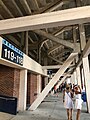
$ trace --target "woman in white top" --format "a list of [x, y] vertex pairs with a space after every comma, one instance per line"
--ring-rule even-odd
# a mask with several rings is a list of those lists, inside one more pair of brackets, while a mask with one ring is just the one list
[[67, 85], [65, 90], [64, 91], [63, 97], [64, 107], [66, 108], [67, 112], [67, 114], [68, 120], [72, 120], [72, 114], [73, 104], [72, 97], [72, 93], [70, 89], [70, 86]]
[[81, 91], [80, 86], [78, 86], [78, 85], [74, 87], [75, 97], [76, 99], [75, 106], [77, 110], [76, 120], [80, 120], [80, 114], [82, 106]]

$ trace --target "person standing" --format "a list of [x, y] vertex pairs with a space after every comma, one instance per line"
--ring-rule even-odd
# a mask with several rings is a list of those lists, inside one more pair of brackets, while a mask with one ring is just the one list
[[57, 88], [57, 83], [54, 87], [54, 93], [58, 98], [58, 94], [57, 91], [58, 93]]
[[75, 99], [76, 97], [75, 106], [76, 110], [77, 108], [76, 120], [80, 120], [80, 114], [82, 106], [82, 102], [83, 102], [81, 98], [81, 89], [79, 85], [77, 85], [74, 87]]
[[73, 107], [72, 94], [73, 94], [69, 85], [66, 85], [66, 87], [64, 91], [63, 92], [63, 97], [64, 107], [66, 108], [67, 112], [67, 114], [68, 120], [72, 120], [72, 113]]

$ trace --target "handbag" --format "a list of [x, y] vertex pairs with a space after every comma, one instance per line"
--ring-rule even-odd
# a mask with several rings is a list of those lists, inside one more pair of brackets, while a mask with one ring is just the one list
[[76, 99], [75, 95], [72, 99], [73, 103], [75, 103]]
[[75, 95], [73, 98], [66, 92], [69, 97], [70, 97], [73, 102], [74, 104], [76, 100], [76, 99]]

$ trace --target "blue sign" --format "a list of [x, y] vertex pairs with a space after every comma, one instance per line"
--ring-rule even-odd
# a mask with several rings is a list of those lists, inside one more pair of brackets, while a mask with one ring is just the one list
[[23, 65], [23, 52], [21, 51], [17, 48], [4, 39], [3, 38], [2, 47], [2, 58], [3, 58], [10, 61], [20, 65]]

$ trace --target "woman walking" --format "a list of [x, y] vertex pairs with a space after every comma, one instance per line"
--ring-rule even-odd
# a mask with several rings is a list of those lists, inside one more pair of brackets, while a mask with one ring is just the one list
[[64, 107], [66, 108], [67, 112], [67, 114], [68, 120], [72, 120], [72, 113], [73, 105], [72, 96], [73, 94], [69, 85], [66, 85], [66, 88], [63, 93], [63, 97]]
[[76, 110], [77, 108], [76, 120], [80, 120], [80, 114], [82, 106], [81, 91], [80, 86], [78, 85], [74, 87], [75, 96], [76, 100], [75, 104]]

